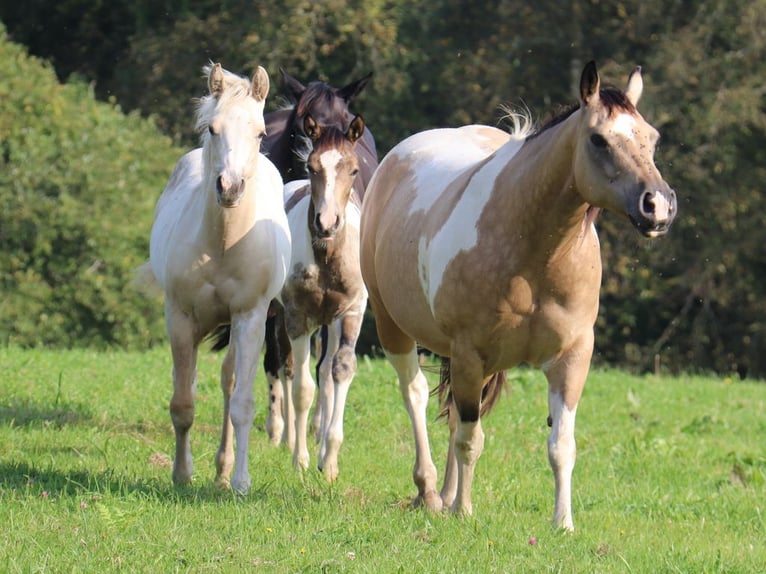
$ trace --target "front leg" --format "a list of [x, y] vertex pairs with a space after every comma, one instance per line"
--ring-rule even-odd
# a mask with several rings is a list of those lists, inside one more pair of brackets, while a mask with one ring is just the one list
[[292, 395], [295, 413], [295, 444], [293, 454], [293, 462], [295, 467], [300, 470], [307, 470], [310, 458], [307, 445], [308, 419], [309, 410], [313, 402], [315, 389], [315, 385], [310, 372], [310, 333], [307, 332], [290, 340], [292, 346], [295, 372], [293, 380]]
[[173, 364], [173, 393], [169, 408], [175, 432], [175, 455], [173, 464], [172, 479], [175, 484], [186, 484], [190, 482], [193, 472], [193, 462], [190, 444], [190, 429], [194, 420], [194, 404], [196, 389], [197, 342], [194, 334], [195, 326], [192, 320], [180, 310], [173, 307], [171, 302], [167, 299], [165, 308], [167, 330], [169, 335]]
[[344, 438], [343, 423], [345, 406], [349, 389], [357, 369], [357, 360], [355, 352], [355, 348], [361, 329], [366, 300], [366, 296], [355, 309], [346, 313], [339, 321], [340, 343], [332, 359], [332, 375], [334, 390], [334, 399], [329, 423], [326, 428], [322, 442], [319, 467], [325, 474], [328, 481], [336, 480], [339, 472], [338, 461], [339, 453]]
[[555, 504], [553, 522], [554, 526], [570, 531], [574, 530], [571, 505], [571, 480], [576, 458], [575, 427], [576, 412], [589, 369], [593, 346], [592, 334], [581, 345], [565, 354], [545, 370], [549, 385], [549, 395], [548, 399], [551, 427], [551, 431], [547, 442], [549, 461], [554, 474], [555, 484]]
[[221, 386], [223, 397], [223, 418], [220, 444], [215, 458], [216, 472], [216, 478], [215, 483], [221, 488], [230, 488], [231, 473], [234, 465], [233, 427], [231, 420], [231, 396], [235, 385], [234, 362], [234, 348], [230, 344], [221, 369]]
[[232, 481], [232, 488], [239, 493], [248, 493], [250, 486], [250, 477], [248, 467], [248, 458], [249, 438], [254, 416], [254, 406], [253, 385], [264, 340], [266, 314], [268, 301], [264, 301], [248, 312], [235, 314], [232, 318], [231, 343], [234, 347], [235, 367], [235, 385], [231, 400], [231, 417], [236, 439], [235, 469]]

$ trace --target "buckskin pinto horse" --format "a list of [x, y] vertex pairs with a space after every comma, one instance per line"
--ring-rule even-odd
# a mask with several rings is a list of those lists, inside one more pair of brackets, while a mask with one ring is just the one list
[[[292, 239], [291, 269], [281, 293], [283, 312], [276, 315], [285, 320], [266, 327], [284, 329], [289, 339], [283, 351], [292, 351], [295, 367], [292, 383], [292, 399], [295, 410], [295, 438], [293, 460], [296, 467], [305, 471], [310, 463], [306, 439], [309, 409], [313, 403], [315, 385], [309, 367], [311, 334], [321, 326], [327, 327], [323, 356], [317, 368], [320, 397], [321, 420], [318, 427], [320, 445], [318, 466], [330, 482], [338, 476], [338, 455], [343, 439], [343, 417], [347, 394], [356, 370], [355, 348], [367, 303], [367, 293], [362, 280], [359, 262], [359, 232], [360, 204], [351, 189], [360, 169], [355, 146], [364, 131], [362, 116], [354, 117], [345, 133], [334, 126], [320, 127], [309, 114], [305, 119], [305, 131], [314, 143], [308, 159], [310, 179], [290, 182], [285, 187], [287, 213]], [[283, 364], [270, 364], [265, 369], [274, 373], [285, 370]], [[289, 378], [284, 378], [285, 387], [290, 384]], [[282, 353], [282, 362], [288, 358]]]
[[[263, 342], [267, 308], [284, 283], [290, 258], [290, 233], [283, 205], [283, 184], [277, 169], [259, 150], [265, 127], [263, 110], [270, 83], [266, 71], [259, 66], [251, 81], [230, 73], [217, 64], [205, 67], [210, 93], [199, 101], [196, 123], [203, 145], [180, 158], [157, 205], [150, 240], [150, 268], [143, 268], [144, 281], [156, 281], [164, 291], [166, 324], [173, 358], [173, 394], [169, 407], [177, 441], [172, 476], [175, 483], [182, 484], [191, 481], [193, 466], [189, 433], [193, 422], [198, 346], [205, 336], [222, 323], [231, 323], [231, 343], [222, 364], [223, 418], [221, 441], [216, 456], [216, 483], [243, 492], [249, 491], [248, 443], [254, 415], [253, 384]], [[232, 432], [236, 433], [236, 460], [232, 440]]]
[[[336, 88], [323, 81], [313, 81], [305, 85], [281, 68], [279, 69], [294, 106], [265, 114], [266, 132], [262, 145], [263, 152], [277, 167], [285, 183], [309, 178], [307, 163], [313, 145], [312, 138], [304, 131], [305, 119], [310, 116], [314, 124], [322, 128], [334, 127], [346, 134], [355, 115], [349, 111], [350, 104], [366, 86], [372, 77], [371, 73], [340, 88]], [[292, 360], [287, 351], [289, 347], [284, 331], [275, 327], [275, 312], [272, 308], [267, 321], [264, 367], [269, 388], [269, 410], [266, 423], [267, 432], [273, 445], [281, 443], [293, 450], [295, 442], [294, 415], [290, 385], [285, 384], [292, 376]], [[360, 203], [378, 162], [375, 140], [367, 126], [354, 147], [357, 156], [359, 173], [354, 182], [354, 191]], [[222, 350], [228, 343], [229, 331], [227, 326], [218, 329], [214, 335], [213, 349]], [[321, 406], [317, 405], [312, 425], [317, 432], [317, 438], [321, 439]], [[328, 353], [319, 351], [318, 378], [322, 359]], [[275, 370], [279, 364], [281, 372]]]
[[[416, 454], [413, 477], [419, 493], [412, 503], [436, 510], [449, 505], [454, 513], [471, 514], [474, 467], [485, 445], [480, 416], [497, 394], [500, 373], [523, 362], [542, 368], [548, 381], [549, 424], [548, 455], [555, 479], [554, 525], [572, 531], [571, 477], [575, 461], [575, 415], [592, 357], [601, 275], [601, 255], [593, 220], [601, 207], [623, 215], [647, 238], [664, 235], [677, 213], [676, 195], [658, 172], [653, 159], [658, 133], [635, 109], [643, 88], [639, 67], [630, 75], [626, 91], [602, 87], [595, 63], [590, 61], [581, 72], [579, 105], [535, 133], [516, 117], [516, 133], [510, 137], [494, 128], [474, 126], [426, 131], [410, 137], [394, 147], [382, 161], [366, 193], [361, 222], [361, 264], [382, 347], [398, 375], [400, 388], [414, 431]], [[443, 488], [439, 494], [426, 429], [427, 384], [417, 359], [416, 342], [449, 360], [449, 408], [450, 446]]]

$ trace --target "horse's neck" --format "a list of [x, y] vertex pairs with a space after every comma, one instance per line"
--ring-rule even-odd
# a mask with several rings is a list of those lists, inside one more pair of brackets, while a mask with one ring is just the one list
[[221, 255], [244, 238], [252, 228], [255, 220], [255, 191], [257, 178], [253, 176], [245, 182], [246, 188], [241, 201], [237, 207], [229, 208], [224, 208], [217, 204], [215, 188], [215, 179], [208, 177], [205, 181], [205, 188], [206, 200], [204, 216], [200, 228], [206, 249], [209, 253]]
[[579, 237], [582, 233], [588, 207], [576, 190], [574, 175], [574, 152], [578, 112], [563, 122], [526, 141], [521, 148], [500, 173], [491, 201], [496, 202], [492, 209], [510, 216], [509, 228], [516, 229], [520, 235], [535, 236], [541, 241], [561, 242]]
[[288, 178], [292, 164], [292, 149], [290, 125], [292, 125], [294, 110], [280, 110], [266, 114], [265, 118], [266, 124], [266, 136], [262, 144], [262, 151], [274, 164], [282, 176], [285, 182], [299, 178], [295, 177]]

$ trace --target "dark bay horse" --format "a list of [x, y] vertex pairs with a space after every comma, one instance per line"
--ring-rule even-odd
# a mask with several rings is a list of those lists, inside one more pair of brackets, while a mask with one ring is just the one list
[[[654, 165], [654, 153], [659, 134], [635, 108], [643, 88], [640, 67], [631, 74], [625, 91], [602, 87], [594, 61], [582, 70], [578, 107], [533, 134], [525, 117], [511, 136], [493, 128], [477, 126], [426, 131], [410, 137], [393, 148], [382, 161], [366, 193], [361, 222], [361, 264], [381, 344], [396, 372], [415, 435], [416, 457], [413, 476], [419, 493], [413, 503], [437, 510], [448, 504], [459, 514], [472, 513], [471, 492], [475, 466], [485, 444], [479, 413], [493, 398], [482, 394], [507, 369], [524, 362], [542, 369], [548, 381], [549, 424], [548, 455], [555, 479], [554, 525], [572, 531], [571, 477], [575, 462], [575, 416], [592, 357], [602, 268], [599, 243], [593, 222], [600, 207], [622, 215], [645, 237], [659, 237], [668, 231], [677, 212], [676, 196]], [[418, 363], [416, 342], [449, 360], [450, 446], [443, 488], [439, 494], [426, 428], [427, 383]]]
[[[274, 163], [282, 176], [285, 183], [296, 180], [309, 178], [305, 163], [312, 148], [312, 140], [304, 131], [304, 119], [310, 115], [315, 123], [321, 127], [335, 127], [345, 133], [355, 115], [349, 111], [349, 106], [355, 97], [365, 88], [372, 76], [372, 73], [341, 88], [335, 88], [324, 82], [314, 81], [305, 85], [280, 68], [281, 73], [291, 98], [295, 103], [293, 107], [265, 114], [266, 128], [266, 136], [263, 143], [264, 154]], [[353, 187], [361, 200], [378, 162], [375, 140], [369, 129], [365, 127], [364, 133], [356, 145], [356, 152], [359, 163], [359, 174]]]
[[[196, 125], [202, 136], [202, 147], [186, 154], [178, 161], [156, 207], [150, 242], [150, 264], [142, 268], [143, 281], [156, 281], [164, 292], [166, 325], [173, 359], [173, 394], [169, 408], [177, 440], [172, 476], [175, 483], [189, 483], [193, 470], [190, 435], [194, 414], [198, 346], [205, 336], [224, 322], [231, 325], [231, 341], [222, 365], [223, 419], [221, 439], [216, 458], [217, 483], [245, 493], [249, 490], [248, 445], [254, 414], [253, 384], [264, 338], [264, 327], [270, 302], [279, 293], [287, 274], [291, 247], [288, 223], [283, 206], [283, 185], [277, 169], [259, 150], [265, 127], [263, 111], [270, 81], [265, 70], [259, 67], [251, 81], [221, 69], [220, 63], [206, 67], [210, 94], [199, 101]], [[234, 453], [233, 432], [236, 436], [236, 459]]]

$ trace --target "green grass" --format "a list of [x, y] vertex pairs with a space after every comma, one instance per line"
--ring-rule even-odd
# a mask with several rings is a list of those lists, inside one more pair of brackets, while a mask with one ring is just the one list
[[[410, 427], [391, 368], [383, 361], [362, 361], [349, 396], [339, 482], [331, 486], [313, 469], [302, 478], [292, 468], [290, 454], [268, 445], [264, 431], [266, 386], [260, 376], [256, 384], [257, 414], [251, 441], [252, 493], [242, 498], [212, 486], [221, 407], [218, 374], [220, 357], [204, 352], [199, 365], [197, 415], [192, 437], [196, 481], [186, 488], [172, 486], [169, 466], [174, 440], [168, 410], [171, 365], [167, 348], [145, 353], [54, 352], [0, 349], [0, 423], [0, 571], [5, 572], [509, 572], [763, 572], [766, 561], [766, 384], [701, 377], [634, 377], [615, 371], [593, 371], [578, 412], [578, 458], [573, 487], [576, 532], [571, 535], [552, 530], [553, 481], [546, 454], [546, 383], [541, 373], [533, 370], [512, 370], [510, 390], [484, 422], [486, 442], [474, 485], [474, 516], [466, 519], [411, 510], [413, 450]], [[442, 472], [447, 433], [432, 404], [430, 429], [435, 461]]]

